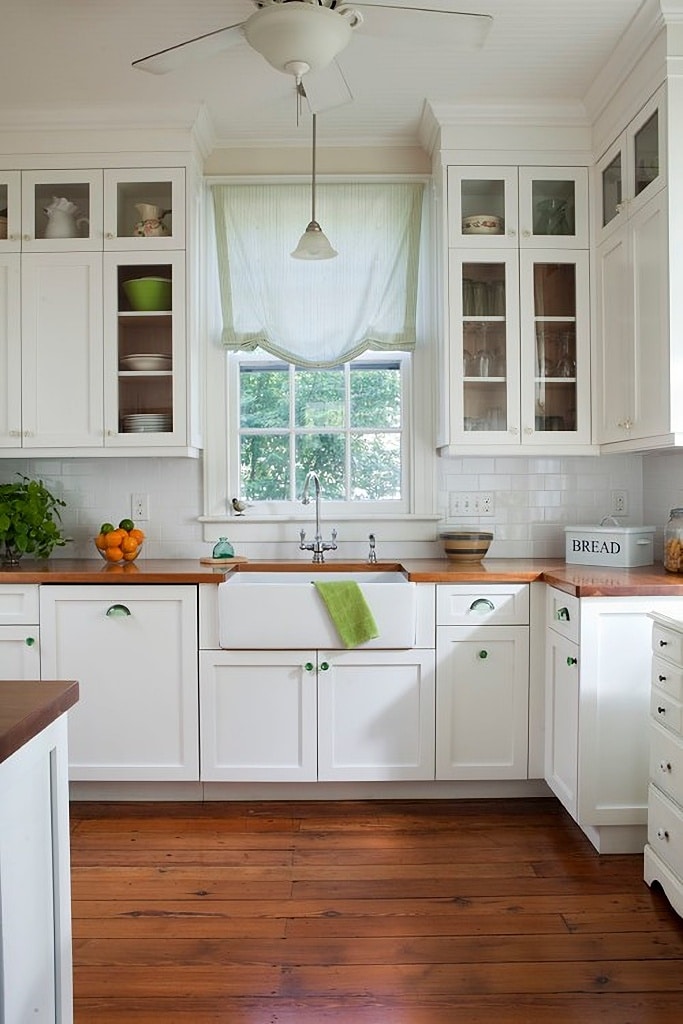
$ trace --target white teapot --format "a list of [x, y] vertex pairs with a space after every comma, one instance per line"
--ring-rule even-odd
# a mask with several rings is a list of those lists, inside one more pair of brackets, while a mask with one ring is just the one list
[[172, 211], [154, 205], [145, 203], [135, 204], [135, 207], [139, 214], [140, 220], [134, 225], [134, 235], [138, 237], [162, 237], [167, 236], [171, 233], [168, 226], [162, 219]]
[[52, 201], [43, 209], [48, 219], [44, 234], [46, 239], [73, 238], [78, 237], [81, 225], [89, 225], [89, 219], [83, 216], [78, 216], [79, 212], [78, 207], [65, 197], [52, 197]]

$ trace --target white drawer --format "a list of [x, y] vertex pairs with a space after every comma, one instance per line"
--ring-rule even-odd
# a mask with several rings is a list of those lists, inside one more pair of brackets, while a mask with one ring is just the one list
[[683, 806], [683, 740], [666, 730], [659, 727], [656, 723], [652, 723], [650, 729], [650, 765], [649, 769], [650, 779], [655, 786]]
[[653, 624], [652, 639], [652, 648], [654, 653], [659, 657], [683, 666], [683, 633], [677, 631], [666, 627], [657, 622]]
[[498, 625], [507, 624], [526, 625], [529, 621], [529, 584], [514, 584], [487, 584], [477, 588], [469, 584], [441, 584], [436, 587], [437, 594], [436, 603], [437, 625], [480, 625], [485, 624]]
[[683, 878], [683, 810], [671, 801], [652, 784], [649, 788], [648, 811], [648, 844], [676, 874]]
[[683, 715], [683, 705], [661, 690], [653, 686], [650, 705], [652, 720], [680, 735], [682, 731]]
[[655, 656], [652, 663], [652, 685], [662, 690], [673, 697], [679, 702], [683, 701], [683, 667], [679, 666]]
[[39, 620], [39, 585], [2, 584], [0, 588], [0, 625], [38, 624]]
[[579, 639], [579, 600], [576, 596], [567, 594], [552, 587], [546, 587], [546, 624], [556, 632], [577, 643]]

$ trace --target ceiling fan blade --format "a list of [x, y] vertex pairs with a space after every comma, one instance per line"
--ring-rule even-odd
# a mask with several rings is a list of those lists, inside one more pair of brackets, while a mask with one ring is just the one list
[[243, 22], [213, 31], [134, 61], [131, 66], [150, 73], [160, 75], [173, 71], [189, 63], [207, 59], [230, 48], [244, 39]]
[[306, 73], [302, 78], [301, 87], [303, 93], [306, 98], [310, 111], [315, 114], [340, 106], [353, 101], [353, 96], [339, 63], [335, 59], [330, 65], [322, 69]]
[[428, 45], [441, 44], [460, 51], [480, 49], [484, 43], [493, 22], [492, 16], [415, 6], [397, 6], [381, 3], [375, 4], [350, 0], [350, 5], [363, 15], [363, 23], [360, 30], [363, 34], [399, 37]]

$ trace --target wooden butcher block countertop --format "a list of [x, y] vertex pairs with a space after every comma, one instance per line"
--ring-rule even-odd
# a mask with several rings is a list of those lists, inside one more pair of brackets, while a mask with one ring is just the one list
[[73, 681], [0, 681], [0, 764], [37, 735], [77, 702], [79, 691], [78, 683]]

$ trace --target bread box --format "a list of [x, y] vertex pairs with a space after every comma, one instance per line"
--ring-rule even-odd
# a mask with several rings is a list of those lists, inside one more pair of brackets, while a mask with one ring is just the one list
[[609, 525], [589, 526], [565, 527], [566, 543], [566, 552], [565, 559], [567, 563], [595, 565], [625, 568], [652, 564], [654, 560], [654, 539], [655, 527], [645, 526], [627, 526]]

